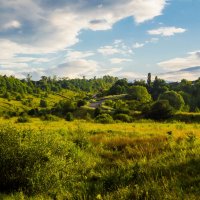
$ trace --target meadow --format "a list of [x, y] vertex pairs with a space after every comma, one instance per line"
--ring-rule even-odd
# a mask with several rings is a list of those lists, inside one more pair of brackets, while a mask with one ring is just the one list
[[0, 199], [11, 200], [31, 199], [35, 200], [50, 199], [117, 199], [136, 199], [140, 200], [147, 199], [199, 199], [200, 193], [200, 124], [196, 123], [190, 124], [179, 122], [161, 123], [148, 120], [144, 120], [128, 123], [99, 124], [82, 120], [77, 120], [70, 122], [61, 119], [53, 122], [43, 121], [38, 118], [31, 118], [30, 123], [17, 123], [17, 118], [6, 119], [0, 118], [0, 157], [1, 161], [0, 166]]

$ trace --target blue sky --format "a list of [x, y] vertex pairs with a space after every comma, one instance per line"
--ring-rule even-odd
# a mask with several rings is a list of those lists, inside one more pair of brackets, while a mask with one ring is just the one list
[[1, 50], [0, 59], [0, 74], [13, 75], [19, 78], [24, 78], [29, 72], [35, 80], [43, 76], [50, 76], [67, 77], [72, 78], [85, 76], [89, 78], [96, 76], [100, 77], [104, 75], [109, 75], [127, 78], [130, 80], [139, 79], [145, 79], [148, 72], [158, 76], [167, 80], [179, 81], [183, 78], [191, 80], [197, 79], [200, 75], [200, 68], [194, 68], [197, 70], [189, 70], [193, 67], [200, 66], [200, 11], [200, 0], [57, 0], [0, 0], [0, 46]]

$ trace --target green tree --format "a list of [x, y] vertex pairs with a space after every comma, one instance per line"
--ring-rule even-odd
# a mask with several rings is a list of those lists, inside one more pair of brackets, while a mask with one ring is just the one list
[[174, 110], [172, 106], [171, 107], [168, 100], [159, 100], [155, 102], [154, 102], [152, 106], [148, 109], [150, 110], [145, 110], [144, 114], [145, 114], [146, 117], [157, 120], [164, 120], [169, 118], [173, 116], [174, 114]]
[[147, 84], [148, 88], [150, 88], [152, 83], [151, 78], [151, 73], [148, 73]]
[[166, 82], [162, 79], [160, 79], [156, 76], [154, 81], [152, 85], [151, 92], [151, 93], [153, 100], [157, 100], [160, 94], [161, 94], [168, 90], [168, 86]]
[[142, 103], [146, 103], [151, 101], [152, 100], [151, 96], [148, 92], [146, 88], [142, 86], [131, 86], [129, 89], [129, 95], [131, 99], [139, 101]]
[[166, 91], [166, 92], [160, 95], [159, 100], [168, 100], [170, 105], [176, 110], [177, 110], [177, 111], [182, 109], [185, 104], [185, 103], [182, 96], [176, 92], [174, 91]]

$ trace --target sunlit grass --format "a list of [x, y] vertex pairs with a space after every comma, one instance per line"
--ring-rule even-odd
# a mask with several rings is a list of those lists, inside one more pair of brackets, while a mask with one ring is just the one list
[[[32, 118], [30, 123], [16, 123], [16, 118], [12, 118], [8, 120], [0, 118], [0, 134], [1, 142], [0, 153], [4, 174], [12, 175], [7, 180], [7, 184], [8, 190], [6, 195], [1, 189], [0, 199], [99, 199], [111, 200], [121, 199], [125, 200], [134, 199], [138, 200], [147, 199], [181, 199], [197, 199], [200, 195], [199, 191], [200, 175], [200, 124], [171, 123], [158, 123], [151, 121], [145, 121], [130, 123], [99, 124], [83, 121], [78, 121], [68, 122], [61, 119], [55, 122], [43, 121], [37, 118]], [[14, 180], [15, 185], [12, 184]]]

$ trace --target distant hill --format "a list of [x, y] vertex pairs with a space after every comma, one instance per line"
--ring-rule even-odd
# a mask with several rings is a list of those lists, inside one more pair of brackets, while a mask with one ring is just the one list
[[193, 66], [195, 67], [190, 67], [175, 71], [172, 71], [160, 74], [159, 76], [158, 74], [159, 77], [171, 82], [175, 81], [179, 81], [183, 79], [191, 80], [195, 80], [199, 78], [200, 76], [200, 66]]
[[191, 67], [179, 70], [179, 72], [182, 71], [192, 72], [196, 71], [200, 72], [200, 66], [194, 66], [196, 67]]

